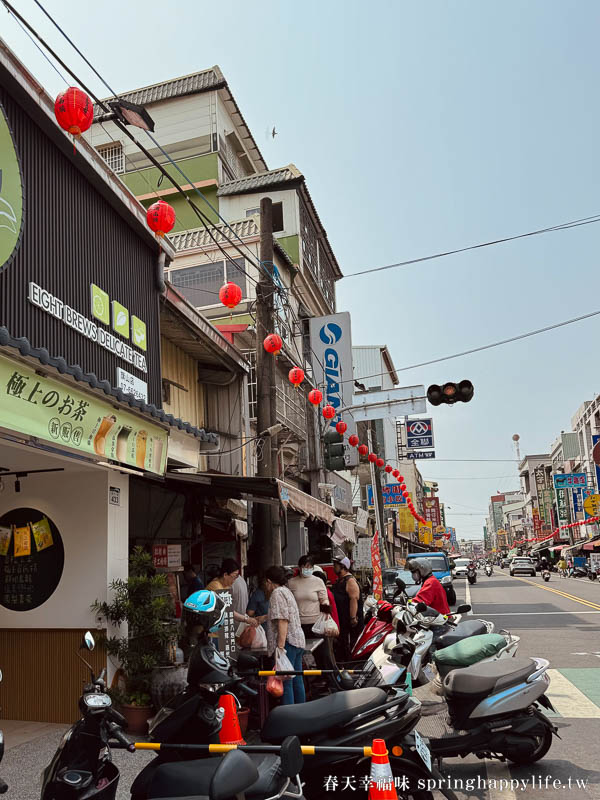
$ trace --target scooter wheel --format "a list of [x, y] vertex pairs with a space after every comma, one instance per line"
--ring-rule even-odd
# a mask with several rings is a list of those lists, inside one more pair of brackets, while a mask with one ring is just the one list
[[535, 737], [536, 741], [536, 746], [533, 752], [526, 755], [517, 748], [503, 751], [503, 755], [510, 761], [519, 765], [527, 765], [538, 761], [544, 757], [551, 747], [553, 735], [552, 731], [547, 729], [543, 735]]

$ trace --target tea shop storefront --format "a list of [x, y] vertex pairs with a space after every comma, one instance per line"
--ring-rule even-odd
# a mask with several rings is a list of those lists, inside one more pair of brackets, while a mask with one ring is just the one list
[[[99, 157], [82, 139], [74, 143], [56, 124], [53, 101], [0, 40], [0, 204], [9, 222], [0, 228], [0, 665], [4, 674], [0, 689], [0, 705], [4, 719], [70, 722], [75, 718], [83, 673], [75, 653], [84, 630], [97, 626], [89, 604], [107, 598], [111, 580], [128, 577], [129, 475], [165, 475], [168, 459], [169, 430], [186, 426], [161, 411], [159, 303], [162, 268], [174, 254], [167, 242], [159, 245], [147, 228], [144, 210]], [[98, 650], [91, 657], [97, 668], [106, 658]]]

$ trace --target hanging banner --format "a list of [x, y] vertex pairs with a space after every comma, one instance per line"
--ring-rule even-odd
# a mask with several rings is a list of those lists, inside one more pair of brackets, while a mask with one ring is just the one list
[[0, 426], [79, 451], [128, 465], [157, 474], [165, 474], [168, 436], [166, 431], [127, 412], [118, 410], [111, 405], [50, 378], [40, 376], [28, 367], [0, 356]]
[[415, 521], [409, 509], [407, 508], [401, 508], [397, 510], [398, 526], [398, 532], [402, 534], [413, 534], [415, 530]]
[[377, 531], [371, 541], [371, 558], [373, 573], [373, 595], [378, 600], [382, 600], [382, 576], [380, 552], [379, 541], [379, 532]]

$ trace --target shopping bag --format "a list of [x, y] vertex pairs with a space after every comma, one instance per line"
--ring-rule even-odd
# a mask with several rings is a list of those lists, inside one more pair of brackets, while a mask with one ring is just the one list
[[319, 636], [328, 637], [337, 637], [339, 634], [339, 630], [337, 625], [330, 614], [321, 613], [317, 621], [312, 628], [312, 632]]
[[267, 637], [264, 628], [260, 625], [254, 629], [254, 638], [251, 645], [252, 649], [267, 649]]
[[[240, 647], [245, 648], [249, 648], [253, 647], [253, 643], [255, 638], [257, 629], [252, 626], [242, 622], [237, 631], [238, 635], [238, 639]], [[240, 632], [243, 624], [244, 629]]]
[[[294, 668], [287, 655], [284, 648], [276, 648], [275, 659], [275, 670], [278, 672], [282, 671], [285, 672], [290, 671], [294, 671]], [[290, 679], [294, 676], [281, 676], [283, 680]]]
[[274, 676], [270, 676], [267, 680], [266, 688], [268, 693], [275, 697], [281, 697], [283, 694], [283, 683], [280, 677]]

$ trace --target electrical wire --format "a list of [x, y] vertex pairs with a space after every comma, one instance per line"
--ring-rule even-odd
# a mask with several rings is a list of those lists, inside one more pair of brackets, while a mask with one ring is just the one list
[[[454, 354], [395, 369], [396, 372], [402, 372], [457, 358], [474, 353], [483, 351], [527, 338], [594, 317], [600, 315], [600, 310], [596, 311], [525, 333], [514, 336], [500, 341], [470, 349]], [[384, 372], [352, 379], [352, 381], [363, 381], [371, 378], [380, 377], [388, 374], [388, 371]], [[349, 380], [339, 382], [342, 383], [349, 382]]]
[[411, 265], [483, 248], [538, 235], [549, 233], [595, 223], [600, 222], [600, 214], [595, 215], [548, 227], [539, 229], [525, 233], [497, 239], [456, 249], [391, 264], [367, 269], [344, 275], [344, 279], [372, 273]]

